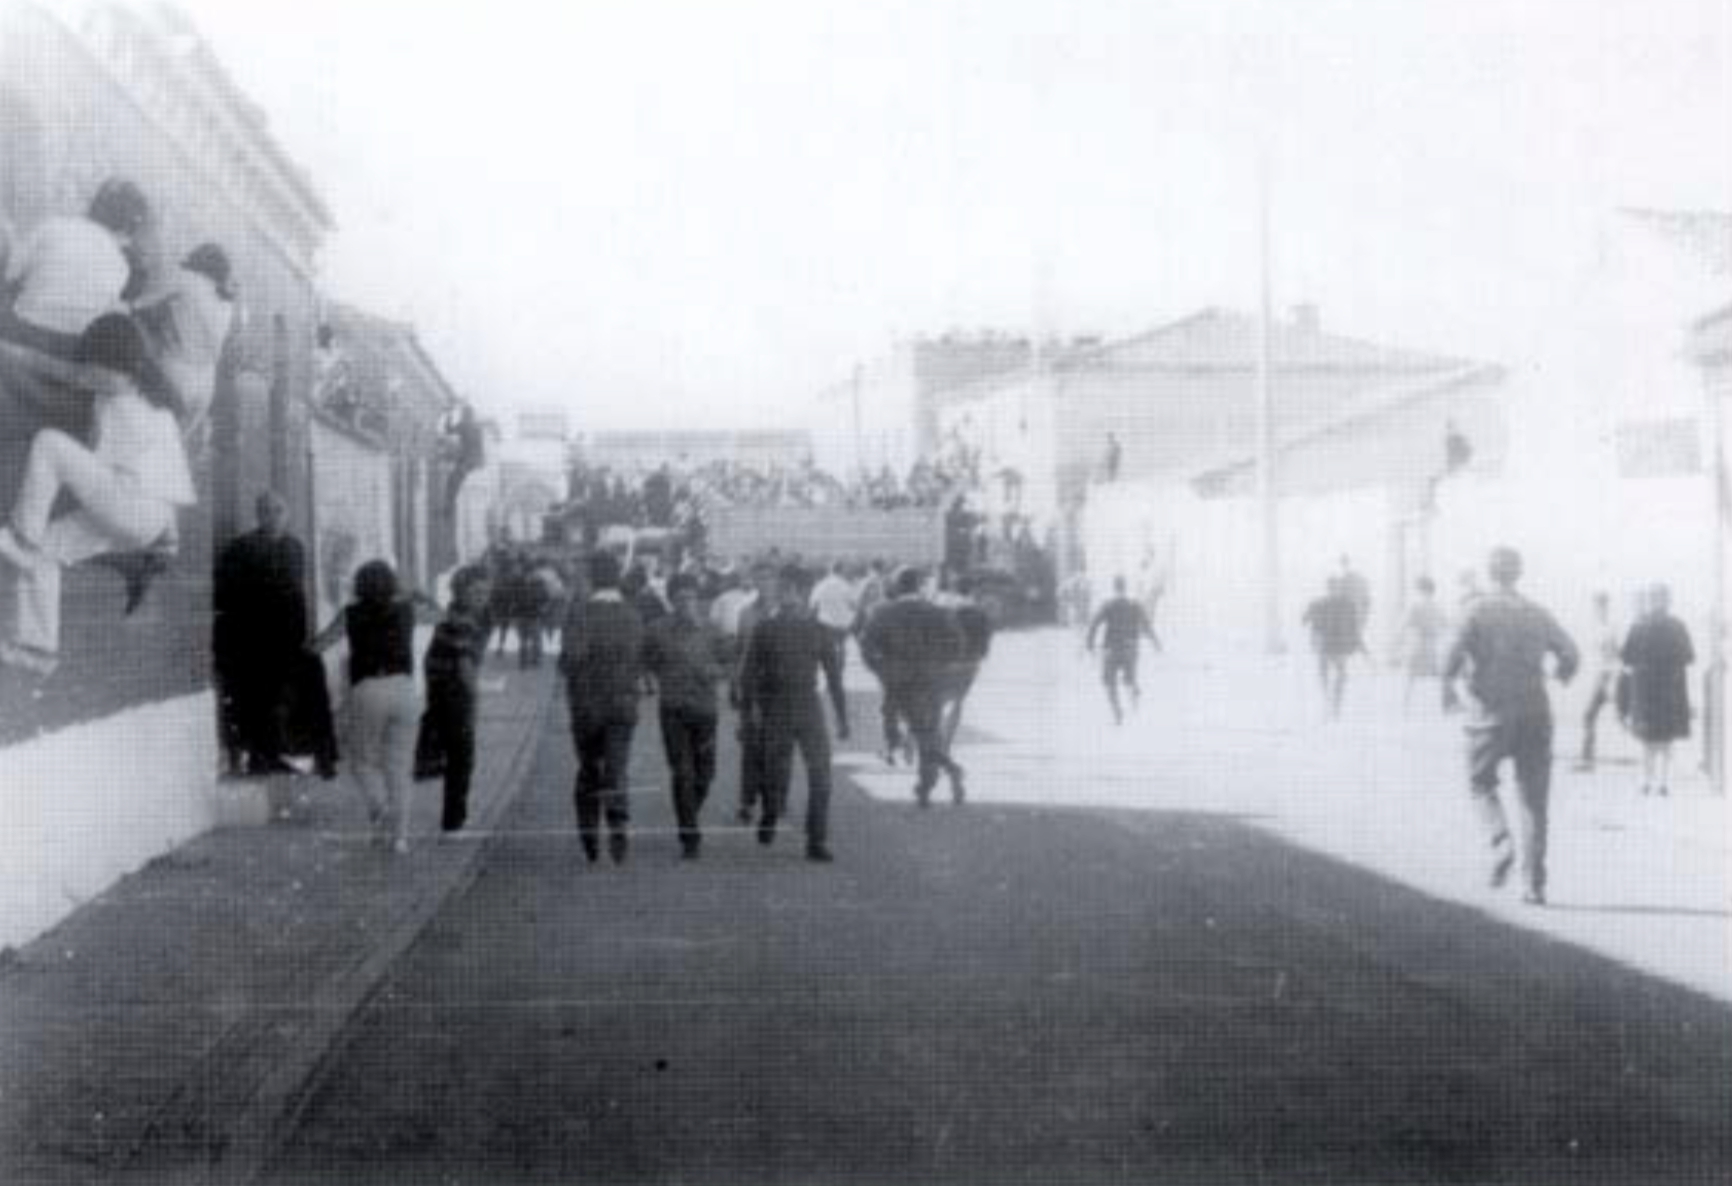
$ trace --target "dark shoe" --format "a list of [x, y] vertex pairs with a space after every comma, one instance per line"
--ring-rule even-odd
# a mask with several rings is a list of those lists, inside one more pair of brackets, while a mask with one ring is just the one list
[[824, 845], [819, 843], [808, 843], [806, 850], [806, 859], [811, 862], [818, 863], [834, 863], [834, 854]]
[[931, 789], [916, 786], [914, 793], [919, 807], [925, 809], [931, 807]]
[[584, 836], [581, 841], [583, 852], [588, 862], [592, 864], [598, 860], [600, 853], [599, 843], [594, 837]]
[[748, 807], [741, 807], [736, 814], [736, 818], [739, 824], [743, 826], [749, 826], [754, 822], [755, 814], [752, 808]]
[[953, 765], [949, 772], [949, 779], [953, 803], [958, 806], [963, 805], [966, 800], [965, 771], [960, 765]]
[[1491, 888], [1498, 889], [1504, 886], [1514, 866], [1515, 858], [1513, 851], [1504, 850], [1494, 860], [1488, 879]]
[[1523, 893], [1522, 900], [1524, 904], [1535, 906], [1543, 906], [1547, 903], [1544, 890], [1534, 886]]
[[609, 837], [609, 854], [615, 864], [620, 864], [624, 862], [627, 854], [629, 844], [627, 835], [622, 832], [612, 832]]
[[692, 841], [682, 843], [681, 859], [687, 861], [694, 861], [699, 859], [701, 850], [698, 842]]
[[757, 839], [760, 844], [767, 846], [773, 843], [776, 830], [776, 818], [767, 814], [759, 820], [757, 828]]

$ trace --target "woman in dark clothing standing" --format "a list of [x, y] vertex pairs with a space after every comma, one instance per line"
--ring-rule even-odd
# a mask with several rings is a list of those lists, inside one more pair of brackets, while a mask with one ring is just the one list
[[385, 560], [372, 560], [358, 568], [353, 581], [354, 597], [308, 645], [317, 653], [346, 638], [349, 649], [349, 679], [353, 709], [351, 746], [354, 780], [366, 804], [370, 823], [380, 839], [391, 834], [393, 851], [402, 855], [410, 850], [409, 804], [413, 783], [413, 761], [420, 706], [414, 679], [413, 643], [420, 610], [437, 617], [439, 606], [420, 592], [401, 597], [396, 574]]
[[1670, 614], [1669, 588], [1656, 584], [1648, 593], [1643, 615], [1630, 630], [1621, 655], [1630, 675], [1630, 727], [1644, 745], [1642, 794], [1667, 795], [1672, 743], [1689, 735], [1691, 712], [1686, 671], [1695, 659], [1691, 638], [1682, 622]]

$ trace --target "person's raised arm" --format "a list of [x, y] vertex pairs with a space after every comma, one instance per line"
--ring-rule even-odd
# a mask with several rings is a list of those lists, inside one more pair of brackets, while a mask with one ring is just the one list
[[444, 610], [435, 599], [423, 591], [416, 589], [411, 592], [408, 599], [415, 610], [417, 622], [423, 624], [436, 622], [443, 617]]
[[1139, 604], [1138, 608], [1139, 630], [1142, 635], [1148, 638], [1157, 654], [1163, 651], [1162, 643], [1153, 628], [1152, 623], [1145, 609]]
[[319, 653], [328, 649], [338, 641], [343, 635], [346, 623], [347, 606], [338, 611], [322, 630], [317, 633], [307, 644], [309, 650]]
[[1463, 623], [1452, 642], [1444, 662], [1442, 673], [1442, 704], [1446, 712], [1454, 711], [1460, 704], [1456, 683], [1467, 663], [1470, 645], [1470, 636], [1473, 630], [1473, 620], [1470, 616]]

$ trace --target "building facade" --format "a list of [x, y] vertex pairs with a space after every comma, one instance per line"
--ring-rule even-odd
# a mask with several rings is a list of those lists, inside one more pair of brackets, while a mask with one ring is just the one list
[[[15, 0], [0, 7], [0, 211], [18, 237], [49, 216], [81, 214], [101, 181], [113, 175], [131, 179], [144, 190], [158, 217], [156, 240], [145, 254], [147, 272], [170, 268], [197, 243], [219, 242], [233, 261], [240, 313], [222, 359], [208, 429], [187, 439], [199, 501], [178, 514], [177, 544], [143, 599], [130, 614], [117, 570], [101, 563], [78, 566], [65, 574], [60, 667], [44, 682], [0, 674], [0, 775], [14, 823], [0, 873], [0, 918], [16, 933], [30, 933], [128, 869], [206, 827], [216, 818], [216, 748], [209, 654], [211, 556], [220, 544], [251, 525], [251, 503], [260, 489], [276, 488], [289, 496], [297, 532], [309, 528], [307, 452], [317, 299], [313, 261], [332, 220], [317, 192], [276, 143], [261, 112], [238, 90], [193, 29], [166, 7], [93, 4], [76, 24], [46, 6]], [[0, 409], [0, 489], [10, 505], [38, 419], [9, 396]], [[65, 791], [114, 785], [124, 769], [126, 794], [82, 803]]]
[[324, 309], [321, 383], [314, 393], [315, 427], [309, 441], [318, 599], [325, 613], [344, 601], [349, 579], [357, 565], [378, 556], [392, 561], [405, 579], [424, 589], [457, 561], [456, 512], [447, 488], [454, 467], [444, 430], [461, 402], [409, 324], [373, 315], [344, 304], [330, 303]]
[[847, 378], [822, 390], [815, 401], [811, 433], [813, 457], [819, 467], [844, 479], [888, 469], [900, 478], [920, 459], [934, 457], [942, 445], [941, 402], [943, 393], [997, 376], [1011, 375], [1028, 367], [1035, 351], [1029, 338], [985, 331], [974, 334], [923, 336], [896, 343], [887, 355], [857, 365]]

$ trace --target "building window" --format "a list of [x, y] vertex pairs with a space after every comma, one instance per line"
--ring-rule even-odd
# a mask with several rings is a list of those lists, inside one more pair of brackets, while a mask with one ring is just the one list
[[1693, 417], [1622, 422], [1614, 429], [1614, 438], [1619, 477], [1633, 479], [1685, 476], [1702, 472], [1702, 444], [1698, 421]]

